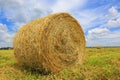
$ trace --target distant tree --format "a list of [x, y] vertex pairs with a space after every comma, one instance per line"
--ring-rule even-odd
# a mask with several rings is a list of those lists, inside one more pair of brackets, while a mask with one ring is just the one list
[[0, 50], [9, 50], [14, 48], [11, 47], [4, 47], [0, 48]]

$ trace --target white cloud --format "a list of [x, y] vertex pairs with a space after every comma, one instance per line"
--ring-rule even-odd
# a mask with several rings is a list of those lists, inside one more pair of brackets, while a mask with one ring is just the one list
[[109, 13], [116, 16], [118, 13], [118, 12], [115, 6], [113, 6], [109, 9]]
[[109, 20], [107, 23], [107, 25], [109, 28], [120, 27], [120, 18], [115, 19], [117, 20]]
[[69, 12], [72, 10], [76, 9], [78, 6], [81, 7], [83, 6], [86, 0], [72, 0], [66, 1], [68, 0], [56, 0], [56, 2], [52, 7], [53, 12], [60, 12], [58, 11], [63, 12], [63, 11], [66, 12], [66, 11]]
[[0, 23], [0, 47], [6, 47], [4, 46], [8, 47], [6, 46], [12, 46], [13, 34], [8, 33], [8, 29], [7, 29], [6, 25]]
[[47, 8], [43, 0], [37, 1], [39, 0], [28, 0], [30, 1], [20, 0], [21, 1], [17, 0], [9, 0], [3, 1], [5, 0], [0, 0], [0, 6], [2, 9], [4, 13], [4, 17], [9, 21], [13, 22], [15, 24], [19, 24], [19, 26], [17, 25], [15, 25], [12, 27], [14, 31], [14, 27], [16, 30], [16, 28], [18, 29], [21, 25], [26, 23], [32, 20], [37, 18], [42, 17], [51, 13], [52, 11], [48, 6]]
[[104, 38], [108, 38], [112, 40], [109, 41], [114, 41], [112, 39], [119, 38], [120, 38], [120, 31], [119, 30], [117, 31], [108, 31], [110, 32], [102, 37]]
[[106, 24], [104, 24], [105, 27], [112, 28], [120, 27], [120, 12], [118, 12], [117, 7], [112, 6], [109, 10], [109, 12], [106, 16], [105, 18], [109, 19], [108, 20]]
[[87, 37], [86, 35], [87, 41], [87, 46], [100, 46], [98, 45], [105, 46], [119, 46], [120, 44], [120, 31], [110, 31], [109, 29], [105, 28], [97, 28], [89, 30]]
[[106, 35], [108, 35], [109, 31], [107, 28], [96, 28], [88, 31], [88, 35], [87, 38], [89, 39], [102, 38]]
[[104, 33], [108, 33], [110, 31], [106, 28], [97, 28], [90, 30], [89, 33], [92, 34], [94, 33], [99, 34]]
[[96, 29], [92, 29], [88, 31], [88, 36], [86, 36], [90, 39], [93, 39], [98, 38], [96, 39], [101, 38], [112, 38], [110, 39], [115, 38], [119, 38], [120, 36], [120, 31], [119, 30], [117, 31], [110, 31], [109, 29], [105, 28], [94, 28]]
[[7, 29], [6, 25], [4, 25], [0, 23], [0, 32], [5, 31], [7, 31]]

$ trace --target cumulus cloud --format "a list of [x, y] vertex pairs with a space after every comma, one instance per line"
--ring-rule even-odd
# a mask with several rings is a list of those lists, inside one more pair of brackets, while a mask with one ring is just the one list
[[[4, 15], [3, 16], [9, 21], [13, 22], [14, 26], [12, 27], [14, 31], [15, 30], [19, 28], [19, 27], [25, 23], [26, 23], [32, 20], [37, 18], [42, 17], [51, 13], [52, 11], [49, 7], [45, 7], [47, 6], [43, 4], [45, 4], [44, 1], [41, 0], [41, 2], [37, 0], [31, 0], [27, 1], [23, 0], [9, 0], [3, 1], [5, 0], [0, 0], [0, 6], [3, 11]], [[19, 26], [17, 25], [15, 24], [19, 24]]]
[[87, 46], [100, 46], [98, 45], [105, 46], [119, 46], [120, 44], [120, 30], [115, 31], [111, 31], [107, 28], [94, 28], [96, 29], [92, 29], [88, 31], [88, 35], [86, 36], [87, 42]]
[[108, 35], [109, 31], [107, 28], [96, 28], [88, 31], [88, 36], [87, 37], [89, 40], [92, 39], [104, 38], [104, 36]]
[[119, 46], [120, 44], [120, 32], [119, 34], [120, 31], [110, 31], [109, 29], [105, 28], [94, 28], [96, 29], [89, 30], [87, 37], [86, 35], [87, 41], [87, 46], [100, 46], [98, 45], [105, 46]]
[[109, 20], [107, 23], [107, 25], [109, 28], [120, 27], [120, 18], [118, 18], [114, 20]]
[[112, 40], [109, 41], [114, 41], [111, 39], [114, 39], [119, 38], [120, 41], [120, 31], [120, 30], [116, 30], [118, 31], [111, 31], [107, 34], [102, 37], [104, 38], [108, 38]]
[[7, 28], [6, 25], [5, 25], [1, 23], [0, 24], [0, 47], [6, 47], [4, 46], [8, 47], [6, 46], [12, 46], [13, 34], [11, 34], [9, 33]]
[[108, 17], [106, 17], [108, 20], [106, 24], [105, 25], [106, 27], [111, 28], [120, 27], [120, 12], [118, 12], [117, 7], [113, 6], [109, 9], [109, 11], [108, 15], [105, 15]]
[[118, 11], [117, 11], [115, 6], [112, 6], [109, 10], [110, 14], [115, 15], [119, 14], [118, 13]]

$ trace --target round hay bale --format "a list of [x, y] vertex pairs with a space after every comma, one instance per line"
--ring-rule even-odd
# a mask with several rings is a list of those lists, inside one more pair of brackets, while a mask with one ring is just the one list
[[102, 49], [104, 47], [100, 46], [95, 47], [98, 49]]
[[56, 73], [64, 69], [73, 65], [80, 64], [82, 63], [85, 49], [85, 40], [84, 33], [80, 25], [79, 24], [70, 14], [66, 13], [58, 13], [56, 14], [52, 14], [46, 17], [34, 20], [20, 28], [20, 29], [15, 36], [14, 41], [14, 53], [17, 60], [20, 65], [26, 66], [39, 70], [46, 72], [51, 72]]

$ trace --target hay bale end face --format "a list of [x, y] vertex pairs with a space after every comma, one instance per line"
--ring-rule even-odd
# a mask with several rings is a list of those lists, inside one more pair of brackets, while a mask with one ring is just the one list
[[66, 13], [56, 13], [58, 14], [53, 14], [46, 17], [34, 20], [20, 28], [20, 29], [16, 34], [14, 40], [14, 53], [17, 60], [19, 64], [25, 66], [29, 67], [46, 72], [51, 72], [56, 73], [68, 67], [73, 66], [77, 64], [81, 64], [82, 63], [85, 49], [85, 40], [84, 33], [80, 25], [79, 24], [70, 14]]

